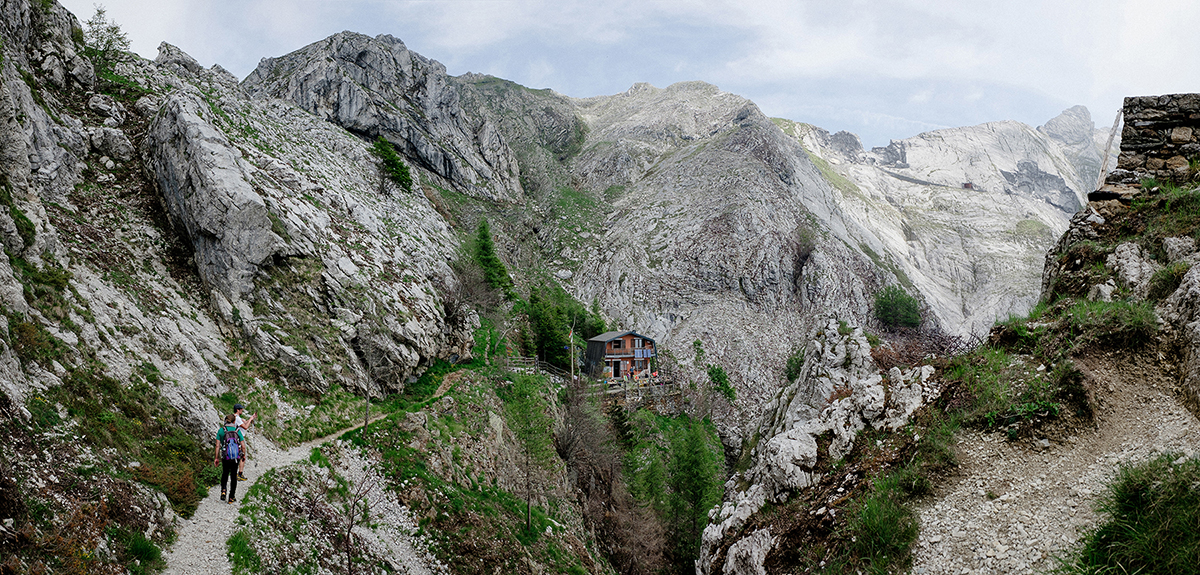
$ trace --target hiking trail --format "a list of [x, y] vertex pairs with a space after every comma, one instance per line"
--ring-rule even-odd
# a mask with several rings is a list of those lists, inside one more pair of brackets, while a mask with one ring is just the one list
[[[364, 425], [361, 423], [283, 451], [261, 433], [251, 431], [248, 438], [250, 458], [247, 462], [245, 472], [249, 480], [238, 482], [236, 501], [233, 505], [220, 501], [220, 486], [209, 487], [208, 494], [200, 503], [194, 515], [189, 519], [177, 518], [177, 538], [173, 546], [163, 555], [166, 563], [165, 575], [227, 575], [233, 571], [227, 556], [226, 541], [232, 534], [242, 501], [255, 481], [270, 470], [295, 463], [308, 457], [312, 449]], [[370, 418], [369, 423], [373, 423], [391, 414], [383, 413]]]
[[1099, 518], [1092, 508], [1121, 463], [1136, 463], [1166, 452], [1200, 456], [1200, 421], [1173, 396], [1175, 381], [1152, 360], [1108, 352], [1077, 360], [1077, 365], [1094, 384], [1097, 401], [1093, 426], [1040, 436], [1027, 441], [1008, 442], [1003, 434], [961, 430], [957, 443], [961, 461], [956, 474], [939, 493], [919, 507], [920, 534], [914, 546], [913, 575], [1020, 574], [1044, 572], [1057, 566], [1056, 557], [1061, 557], [1077, 543], [1084, 531], [1097, 525]]

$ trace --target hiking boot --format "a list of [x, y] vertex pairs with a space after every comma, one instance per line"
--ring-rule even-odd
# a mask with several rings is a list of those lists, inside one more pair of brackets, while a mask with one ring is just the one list
[[225, 501], [227, 496], [227, 494], [225, 490], [223, 488], [220, 495], [220, 500], [223, 501]]
[[234, 504], [236, 501], [237, 500], [233, 497], [229, 497], [227, 501], [228, 504]]
[[246, 481], [248, 480], [244, 475], [242, 472], [239, 472], [237, 476], [238, 480], [241, 481]]

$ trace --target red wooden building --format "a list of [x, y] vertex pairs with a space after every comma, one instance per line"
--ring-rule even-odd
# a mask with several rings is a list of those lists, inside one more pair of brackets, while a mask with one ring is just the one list
[[597, 378], [619, 378], [625, 376], [635, 376], [650, 375], [653, 361], [656, 356], [655, 340], [634, 331], [610, 331], [589, 339], [585, 360], [585, 369], [588, 374]]

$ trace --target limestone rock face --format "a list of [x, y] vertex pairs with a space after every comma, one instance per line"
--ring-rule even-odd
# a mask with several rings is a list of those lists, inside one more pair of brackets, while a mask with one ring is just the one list
[[829, 432], [834, 435], [826, 456], [834, 460], [850, 454], [857, 434], [868, 426], [895, 431], [905, 425], [914, 411], [938, 398], [942, 389], [931, 377], [935, 368], [926, 365], [906, 372], [894, 367], [885, 378], [874, 366], [868, 343], [860, 328], [849, 329], [830, 317], [815, 334], [807, 346], [802, 374], [763, 409], [764, 416], [758, 426], [759, 446], [753, 454], [753, 467], [726, 483], [725, 502], [709, 515], [713, 522], [704, 530], [698, 573], [762, 574], [763, 564], [775, 541], [765, 529], [745, 536], [733, 535], [767, 502], [784, 502], [788, 496], [817, 482], [821, 478], [813, 470], [819, 457], [816, 436]]
[[451, 79], [459, 94], [459, 102], [464, 112], [473, 118], [472, 123], [493, 127], [514, 152], [524, 193], [532, 199], [539, 199], [553, 188], [572, 185], [571, 159], [580, 153], [589, 127], [580, 116], [575, 100], [549, 90], [532, 90], [506, 80], [486, 75], [470, 73]]
[[[157, 66], [192, 74], [196, 83], [217, 86], [217, 102], [204, 103], [205, 94], [187, 85], [161, 105], [143, 144], [143, 152], [176, 227], [185, 231], [195, 250], [196, 267], [211, 290], [214, 307], [252, 339], [259, 354], [280, 361], [294, 373], [299, 386], [321, 393], [334, 383], [378, 395], [398, 391], [418, 368], [438, 357], [467, 357], [474, 316], [446, 317], [441, 295], [456, 282], [446, 263], [455, 245], [446, 225], [423, 197], [387, 195], [364, 142], [280, 100], [246, 98], [221, 70], [195, 71], [188, 56], [168, 47]], [[246, 133], [254, 133], [256, 146], [245, 140]]]
[[408, 50], [402, 41], [386, 34], [374, 38], [345, 31], [279, 58], [265, 58], [242, 84], [251, 95], [288, 99], [315, 115], [372, 140], [381, 135], [390, 141], [411, 161], [467, 193], [504, 202], [523, 201], [515, 157], [496, 128], [487, 122], [472, 122], [460, 107], [458, 94], [446, 74], [444, 66]]
[[[3, 311], [62, 345], [65, 352], [53, 361], [33, 356], [0, 336], [0, 389], [19, 406], [36, 390], [58, 385], [88, 362], [99, 362], [105, 375], [123, 383], [156, 373], [159, 393], [182, 412], [181, 425], [202, 437], [218, 416], [207, 397], [230, 391], [227, 372], [248, 359], [231, 359], [231, 341], [249, 342], [251, 359], [275, 366], [281, 384], [317, 395], [335, 385], [377, 396], [400, 389], [435, 358], [468, 358], [475, 316], [445, 298], [458, 283], [447, 264], [459, 243], [424, 195], [398, 195], [384, 186], [365, 141], [283, 100], [247, 97], [234, 77], [217, 65], [207, 69], [176, 47], [163, 43], [155, 62], [130, 57], [113, 61], [113, 71], [146, 92], [128, 99], [130, 89], [98, 84], [72, 38], [80, 23], [60, 7], [19, 1], [0, 4], [5, 18], [0, 66], [0, 226], [0, 305]], [[30, 269], [69, 278], [52, 305], [28, 295], [47, 286], [34, 285]], [[415, 177], [438, 178], [414, 165]]]
[[1036, 130], [1015, 121], [933, 131], [864, 152], [816, 127], [779, 120], [785, 132], [800, 142], [834, 185], [840, 218], [861, 221], [872, 239], [863, 243], [871, 249], [876, 264], [893, 271], [922, 296], [939, 326], [956, 335], [979, 334], [1010, 313], [1024, 314], [1037, 300], [1043, 253], [1052, 246], [1097, 180], [1106, 132], [1095, 130], [1086, 109], [1076, 106]]
[[240, 162], [242, 157], [223, 134], [201, 117], [202, 103], [187, 95], [171, 97], [162, 108], [144, 144], [150, 161], [149, 168], [155, 176], [172, 219], [185, 229], [195, 248], [197, 265], [204, 280], [226, 294], [241, 296], [252, 291], [254, 277], [259, 267], [284, 246], [283, 239], [271, 232], [271, 223], [264, 200], [250, 185], [248, 171]]

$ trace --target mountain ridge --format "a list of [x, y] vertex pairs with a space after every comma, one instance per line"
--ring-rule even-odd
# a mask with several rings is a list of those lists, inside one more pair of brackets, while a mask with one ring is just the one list
[[[492, 221], [499, 255], [509, 265], [520, 292], [558, 283], [620, 325], [653, 335], [677, 360], [679, 378], [706, 382], [708, 363], [727, 369], [737, 400], [713, 412], [728, 459], [736, 460], [751, 443], [761, 412], [788, 384], [784, 365], [832, 315], [877, 332], [872, 296], [885, 286], [901, 285], [925, 301], [927, 326], [966, 335], [1033, 304], [1046, 251], [1066, 224], [1071, 199], [1081, 204], [1090, 146], [1079, 109], [1039, 129], [1009, 124], [947, 132], [865, 152], [856, 137], [769, 118], [751, 101], [699, 81], [659, 88], [638, 83], [622, 94], [576, 99], [480, 75], [448, 76], [440, 64], [412, 52], [397, 38], [345, 32], [271, 59], [241, 82], [217, 65], [207, 69], [167, 42], [154, 61], [120, 56], [98, 74], [85, 54], [79, 22], [57, 4], [7, 0], [0, 82], [0, 172], [4, 177], [0, 290], [6, 322], [0, 358], [7, 426], [55, 443], [57, 465], [99, 470], [107, 488], [124, 488], [146, 513], [117, 523], [162, 540], [174, 517], [191, 513], [211, 472], [204, 451], [210, 424], [238, 398], [264, 410], [263, 435], [287, 446], [344, 426], [360, 415], [366, 400], [410, 392], [444, 365], [478, 360], [482, 318], [470, 305], [462, 241], [482, 218]], [[513, 464], [518, 448], [503, 405], [488, 381], [469, 381], [459, 390], [411, 410], [390, 439], [401, 446], [411, 433], [430, 443], [460, 431], [441, 416], [465, 418], [503, 457], [469, 444], [437, 443], [439, 481], [473, 481], [476, 471], [514, 493], [522, 483]], [[407, 160], [418, 186], [410, 194], [381, 177], [370, 149], [381, 137]], [[69, 489], [40, 479], [51, 459], [24, 452], [14, 472], [53, 494]], [[1021, 146], [996, 150], [976, 133], [1019, 133]], [[559, 469], [546, 478], [566, 501], [573, 484]], [[952, 151], [952, 135], [977, 147], [935, 169]], [[56, 503], [64, 517], [96, 510]], [[573, 556], [590, 565], [594, 553], [581, 543]], [[588, 538], [580, 520], [565, 527], [572, 537]], [[497, 328], [500, 339], [516, 333], [516, 322]], [[465, 469], [456, 447], [467, 449], [471, 467]]]

